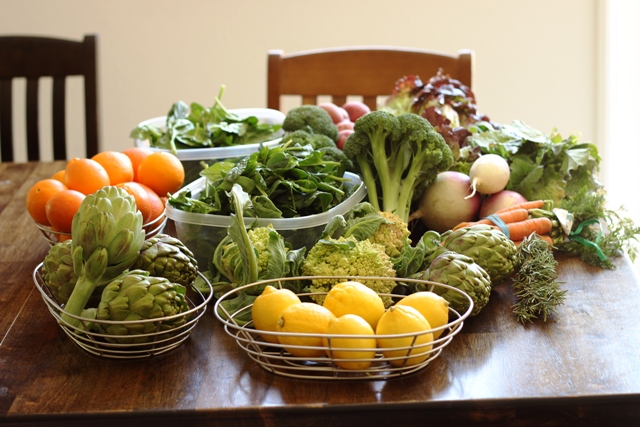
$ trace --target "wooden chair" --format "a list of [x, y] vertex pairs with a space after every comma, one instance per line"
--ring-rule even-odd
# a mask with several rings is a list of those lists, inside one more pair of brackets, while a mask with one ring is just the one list
[[452, 55], [426, 50], [378, 46], [364, 47], [351, 47], [314, 50], [285, 55], [282, 50], [270, 50], [268, 54], [268, 79], [267, 102], [269, 108], [280, 110], [281, 95], [302, 95], [302, 104], [318, 104], [318, 96], [330, 95], [334, 104], [343, 105], [349, 95], [362, 95], [362, 101], [373, 110], [377, 108], [377, 96], [391, 95], [396, 81], [406, 75], [418, 75], [424, 81], [437, 74], [438, 69], [442, 68], [443, 72], [471, 87], [473, 67], [474, 52], [470, 50], [460, 50], [457, 55]]
[[47, 76], [53, 77], [52, 115], [53, 151], [54, 161], [67, 159], [65, 113], [65, 96], [66, 76], [84, 76], [84, 98], [86, 137], [86, 156], [90, 157], [97, 153], [99, 145], [98, 134], [97, 49], [97, 36], [92, 34], [79, 41], [43, 37], [19, 36], [0, 36], [0, 155], [3, 162], [14, 161], [12, 116], [12, 79], [19, 77], [26, 78], [26, 125], [27, 157], [29, 161], [40, 159], [38, 102], [39, 94], [39, 78]]

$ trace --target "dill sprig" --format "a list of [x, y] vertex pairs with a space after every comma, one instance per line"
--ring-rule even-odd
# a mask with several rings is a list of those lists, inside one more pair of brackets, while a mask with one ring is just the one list
[[556, 271], [557, 263], [551, 247], [534, 233], [522, 241], [518, 248], [516, 253], [518, 268], [513, 280], [513, 288], [516, 302], [512, 307], [517, 320], [524, 324], [532, 321], [540, 316], [545, 323], [549, 315], [555, 312], [556, 307], [563, 304], [566, 296], [566, 291], [560, 288], [561, 283], [556, 280], [558, 276]]

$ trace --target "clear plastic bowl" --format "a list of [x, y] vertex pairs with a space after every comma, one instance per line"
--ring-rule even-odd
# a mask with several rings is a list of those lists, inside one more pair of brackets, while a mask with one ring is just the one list
[[[285, 241], [290, 243], [295, 250], [304, 246], [309, 250], [320, 235], [331, 218], [337, 215], [343, 215], [364, 199], [366, 195], [366, 188], [357, 174], [346, 172], [344, 176], [351, 181], [346, 183], [351, 187], [356, 187], [355, 191], [346, 199], [338, 205], [323, 213], [293, 218], [244, 218], [245, 225], [249, 226], [255, 222], [259, 226], [271, 225], [284, 237]], [[227, 234], [227, 229], [231, 222], [231, 216], [187, 212], [174, 208], [167, 203], [166, 216], [174, 221], [178, 237], [194, 254], [201, 269], [206, 269], [215, 249], [219, 243]], [[202, 177], [179, 190], [175, 195], [189, 189], [193, 198], [197, 198], [206, 184], [206, 179]]]

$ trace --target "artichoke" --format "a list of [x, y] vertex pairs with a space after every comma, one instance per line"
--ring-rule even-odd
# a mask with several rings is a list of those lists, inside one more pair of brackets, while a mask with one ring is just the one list
[[[120, 276], [106, 285], [103, 291], [96, 315], [96, 320], [121, 321], [125, 322], [148, 319], [157, 319], [180, 314], [189, 310], [186, 295], [186, 289], [183, 285], [170, 282], [167, 278], [150, 276], [148, 271], [140, 270], [133, 270]], [[96, 322], [98, 330], [102, 333], [117, 336], [123, 336], [123, 338], [105, 338], [111, 342], [117, 342], [125, 344], [152, 342], [155, 336], [125, 337], [132, 335], [150, 334], [156, 332], [169, 331], [186, 323], [187, 319], [186, 315], [169, 320], [153, 322], [129, 323], [124, 324]]]
[[516, 245], [504, 233], [488, 225], [476, 225], [471, 227], [464, 227], [454, 231], [447, 235], [443, 240], [443, 247], [447, 249], [467, 256], [471, 258], [488, 273], [491, 279], [492, 287], [503, 281], [514, 273], [517, 264], [516, 255]]
[[165, 234], [158, 234], [144, 242], [137, 260], [131, 268], [144, 270], [149, 272], [152, 276], [163, 277], [174, 283], [178, 283], [185, 286], [189, 286], [195, 281], [198, 269], [196, 260], [192, 252], [178, 239]]
[[[470, 315], [476, 316], [488, 302], [492, 288], [490, 277], [487, 272], [469, 257], [455, 252], [450, 251], [443, 253], [434, 259], [422, 277], [426, 280], [449, 285], [461, 290], [468, 294], [473, 301], [474, 306]], [[469, 301], [457, 292], [441, 287], [434, 287], [433, 291], [447, 300], [452, 308], [461, 313], [465, 312], [469, 307]]]
[[51, 247], [44, 259], [42, 270], [42, 278], [44, 283], [51, 292], [53, 296], [60, 305], [65, 304], [70, 296], [78, 278], [73, 269], [73, 262], [71, 254], [71, 239], [66, 241], [57, 243]]
[[[142, 215], [137, 209], [134, 198], [121, 188], [113, 186], [107, 186], [85, 197], [72, 222], [72, 241], [70, 249], [73, 261], [74, 271], [78, 279], [64, 309], [65, 313], [80, 316], [96, 286], [102, 282], [114, 279], [135, 263], [145, 238], [145, 233], [142, 227]], [[62, 319], [73, 327], [80, 328], [80, 321], [63, 314]]]

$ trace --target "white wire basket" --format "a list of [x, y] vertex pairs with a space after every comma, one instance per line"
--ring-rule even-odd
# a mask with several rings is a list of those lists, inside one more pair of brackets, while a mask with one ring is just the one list
[[[34, 269], [33, 280], [49, 311], [69, 338], [85, 351], [97, 356], [114, 359], [134, 359], [147, 358], [165, 353], [178, 347], [189, 338], [191, 332], [205, 312], [208, 304], [213, 294], [212, 286], [205, 276], [198, 272], [199, 279], [203, 281], [210, 292], [202, 292], [193, 285], [187, 287], [186, 297], [188, 305], [188, 310], [179, 314], [160, 318], [131, 321], [114, 321], [90, 319], [64, 313], [68, 316], [79, 321], [81, 326], [77, 327], [62, 319], [63, 308], [56, 300], [42, 278], [42, 262]], [[88, 328], [89, 323], [107, 325], [120, 325], [124, 326], [145, 323], [151, 323], [155, 328], [155, 332], [133, 335], [112, 335], [100, 333]], [[162, 326], [167, 322], [173, 321], [184, 318], [184, 323], [168, 330]]]
[[[234, 298], [240, 293], [253, 287], [270, 285], [277, 288], [285, 288], [287, 281], [308, 281], [314, 279], [337, 278], [333, 276], [307, 276], [305, 277], [292, 277], [261, 281], [234, 289], [221, 296], [214, 305], [214, 312], [219, 321], [223, 323], [225, 332], [233, 338], [252, 360], [265, 370], [274, 374], [286, 377], [304, 379], [356, 380], [377, 380], [405, 376], [421, 370], [438, 357], [442, 351], [462, 329], [464, 321], [473, 311], [473, 300], [462, 290], [440, 283], [416, 279], [380, 277], [374, 276], [336, 277], [341, 280], [365, 281], [370, 280], [393, 280], [400, 284], [421, 284], [428, 291], [443, 290], [457, 293], [468, 300], [470, 306], [462, 314], [449, 306], [449, 323], [440, 327], [417, 333], [373, 336], [379, 339], [412, 338], [411, 345], [403, 347], [385, 348], [386, 357], [380, 348], [344, 348], [332, 347], [332, 339], [372, 339], [371, 335], [342, 335], [290, 333], [259, 331], [254, 328], [251, 319], [247, 323], [239, 321], [243, 316], [250, 319], [251, 305], [246, 306], [233, 313], [229, 313], [221, 303]], [[284, 336], [304, 338], [319, 337], [327, 338], [328, 346], [317, 347], [274, 344], [263, 340], [262, 335]], [[290, 354], [284, 347], [305, 350], [322, 350], [327, 356], [303, 358]], [[333, 352], [357, 351], [362, 352], [374, 352], [375, 356], [371, 358], [335, 358]], [[335, 362], [365, 362], [369, 364], [366, 369], [345, 369], [338, 366]], [[419, 336], [440, 331], [441, 335], [429, 343], [416, 344]], [[416, 364], [406, 363], [411, 359], [415, 358], [417, 354], [429, 354], [426, 359]], [[326, 293], [303, 293], [298, 295], [302, 301], [313, 295], [325, 295]], [[406, 295], [378, 294], [382, 296], [388, 296], [397, 301]], [[389, 356], [389, 352], [401, 352], [400, 356]]]
[[[34, 221], [35, 224], [40, 231], [46, 241], [52, 246], [59, 242], [71, 239], [71, 233], [57, 231], [49, 227]], [[155, 219], [147, 223], [143, 224], [143, 228], [145, 231], [145, 238], [148, 239], [162, 232], [164, 229], [167, 222], [166, 209]]]

